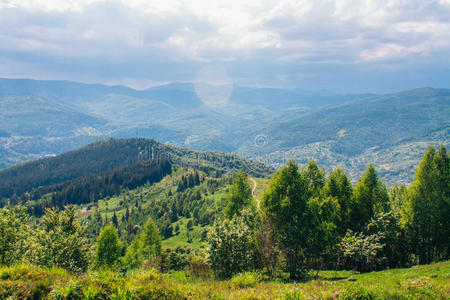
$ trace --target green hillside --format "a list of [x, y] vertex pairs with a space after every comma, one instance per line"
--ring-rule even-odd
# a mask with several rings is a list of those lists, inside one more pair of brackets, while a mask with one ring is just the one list
[[[196, 93], [194, 83], [173, 83], [145, 90], [137, 90], [121, 86], [111, 86], [61, 81], [44, 81], [20, 79], [0, 79], [0, 169], [22, 162], [60, 154], [108, 137], [119, 138], [144, 137], [195, 150], [236, 153], [243, 157], [261, 161], [276, 168], [293, 156], [302, 164], [314, 158], [329, 171], [338, 165], [345, 169], [355, 182], [370, 161], [375, 162], [383, 179], [390, 184], [411, 182], [414, 166], [427, 145], [448, 144], [450, 126], [448, 121], [450, 93], [448, 89], [422, 88], [384, 95], [362, 94], [338, 94], [327, 91], [307, 91], [296, 89], [265, 88], [233, 86], [229, 101], [223, 106], [215, 107], [206, 105]], [[209, 91], [214, 95], [214, 87], [208, 86]], [[405, 160], [398, 159], [402, 155], [408, 156]]]
[[361, 174], [369, 162], [375, 162], [382, 178], [390, 184], [399, 183], [410, 183], [414, 168], [428, 144], [432, 144], [436, 146], [440, 143], [448, 144], [450, 137], [450, 90], [425, 88], [384, 96], [377, 96], [340, 105], [303, 113], [294, 118], [258, 129], [264, 137], [264, 144], [256, 147], [251, 143], [244, 144], [240, 151], [246, 156], [259, 156], [262, 161], [272, 165], [279, 165], [293, 156], [303, 165], [312, 158], [329, 170], [338, 165], [348, 172], [354, 181]]
[[90, 174], [105, 171], [138, 162], [144, 162], [153, 159], [167, 159], [173, 164], [183, 166], [189, 166], [222, 174], [239, 170], [244, 171], [254, 176], [268, 176], [273, 170], [261, 163], [243, 159], [236, 155], [216, 152], [203, 152], [190, 150], [169, 145], [146, 139], [108, 139], [90, 144], [82, 148], [58, 156], [46, 158], [22, 164], [0, 171], [0, 198], [10, 197], [13, 195], [20, 196], [39, 187], [56, 184]]

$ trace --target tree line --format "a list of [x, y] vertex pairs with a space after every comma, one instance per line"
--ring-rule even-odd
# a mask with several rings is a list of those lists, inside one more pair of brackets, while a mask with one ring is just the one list
[[441, 146], [437, 152], [432, 146], [426, 152], [417, 169], [413, 182], [409, 187], [395, 186], [390, 191], [378, 177], [374, 167], [371, 163], [354, 188], [345, 173], [339, 168], [333, 171], [326, 177], [324, 171], [313, 161], [301, 169], [293, 159], [274, 174], [263, 197], [261, 213], [255, 209], [254, 203], [250, 201], [248, 184], [239, 175], [231, 188], [238, 196], [231, 196], [226, 215], [213, 226], [209, 234], [211, 267], [219, 277], [226, 278], [240, 272], [258, 269], [270, 273], [287, 272], [292, 280], [305, 278], [311, 269], [354, 269], [363, 272], [428, 263], [449, 258], [450, 236], [450, 189], [449, 158], [445, 147]]
[[[378, 177], [372, 163], [354, 187], [345, 173], [339, 168], [327, 175], [314, 161], [301, 169], [293, 159], [274, 174], [263, 197], [261, 211], [255, 206], [246, 173], [235, 173], [224, 204], [207, 234], [207, 247], [190, 255], [187, 263], [194, 273], [208, 273], [210, 269], [219, 278], [228, 278], [238, 273], [253, 270], [265, 273], [270, 276], [282, 276], [286, 274], [293, 280], [305, 279], [311, 269], [355, 269], [361, 272], [422, 264], [449, 258], [450, 236], [449, 227], [450, 189], [449, 158], [445, 147], [441, 146], [437, 152], [432, 146], [426, 152], [416, 171], [413, 183], [409, 186], [394, 186], [390, 191]], [[0, 263], [7, 265], [25, 261], [44, 266], [60, 266], [75, 272], [83, 272], [88, 268], [111, 268], [117, 270], [128, 270], [152, 266], [167, 272], [167, 260], [171, 258], [173, 267], [183, 265], [180, 261], [182, 251], [168, 253], [161, 248], [161, 235], [152, 218], [147, 215], [145, 224], [137, 230], [130, 241], [124, 244], [114, 223], [104, 224], [96, 243], [90, 244], [85, 234], [86, 229], [75, 216], [72, 205], [63, 210], [48, 208], [36, 226], [31, 226], [25, 207], [11, 206], [0, 209]]]

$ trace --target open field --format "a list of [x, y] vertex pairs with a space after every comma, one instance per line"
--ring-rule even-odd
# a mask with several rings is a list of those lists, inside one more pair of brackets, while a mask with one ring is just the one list
[[194, 277], [188, 270], [161, 274], [151, 269], [123, 275], [109, 271], [97, 272], [90, 272], [86, 274], [74, 275], [58, 268], [40, 268], [28, 265], [20, 265], [0, 268], [0, 299], [7, 299], [448, 299], [450, 295], [450, 261], [418, 266], [406, 269], [397, 269], [361, 274], [357, 274], [351, 271], [319, 271], [315, 279], [300, 283], [277, 281], [264, 281], [264, 276], [253, 273], [236, 276], [230, 280], [219, 281], [212, 278]]

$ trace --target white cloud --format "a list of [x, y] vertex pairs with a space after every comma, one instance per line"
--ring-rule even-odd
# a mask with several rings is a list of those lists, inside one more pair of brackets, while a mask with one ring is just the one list
[[[196, 0], [124, 0], [120, 1], [78, 0], [2, 0], [0, 4], [0, 55], [11, 61], [18, 60], [22, 65], [27, 60], [40, 59], [39, 65], [48, 62], [48, 68], [68, 68], [67, 63], [52, 63], [58, 60], [94, 61], [106, 68], [120, 68], [126, 78], [131, 78], [136, 70], [127, 69], [127, 64], [157, 67], [178, 68], [173, 72], [185, 72], [185, 80], [194, 73], [185, 70], [199, 68], [198, 64], [222, 62], [235, 70], [247, 67], [255, 69], [252, 76], [258, 77], [261, 71], [257, 68], [266, 66], [267, 72], [276, 72], [272, 78], [303, 78], [301, 65], [328, 65], [375, 67], [381, 62], [388, 63], [394, 59], [409, 64], [418, 57], [432, 61], [436, 58], [442, 64], [442, 54], [450, 53], [450, 0], [442, 0], [266, 0], [251, 1], [229, 0], [212, 1]], [[303, 72], [318, 74], [320, 70]], [[98, 77], [112, 75], [102, 74], [100, 69]], [[298, 74], [281, 74], [285, 72]]]

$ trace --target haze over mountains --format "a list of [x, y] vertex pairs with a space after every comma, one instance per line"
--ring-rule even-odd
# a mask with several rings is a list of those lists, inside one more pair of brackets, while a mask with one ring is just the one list
[[42, 81], [23, 79], [0, 79], [0, 168], [44, 156], [62, 153], [82, 146], [92, 141], [108, 137], [144, 137], [192, 149], [231, 152], [277, 167], [289, 158], [294, 156], [301, 164], [313, 158], [328, 170], [340, 164], [354, 179], [360, 175], [370, 161], [375, 162], [383, 179], [389, 183], [411, 181], [412, 173], [425, 149], [430, 144], [448, 143], [450, 124], [450, 89], [421, 88], [388, 95], [358, 94], [341, 95], [326, 91], [311, 91], [219, 85], [215, 86], [202, 83], [173, 83], [145, 90], [137, 90], [122, 86], [111, 86], [87, 84], [64, 81]]

